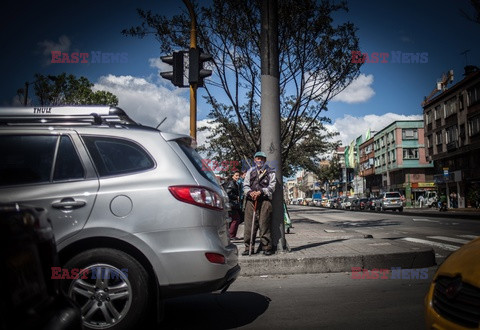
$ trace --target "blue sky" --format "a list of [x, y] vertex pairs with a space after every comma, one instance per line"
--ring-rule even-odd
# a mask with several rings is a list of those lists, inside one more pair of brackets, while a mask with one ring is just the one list
[[[56, 74], [64, 72], [86, 77], [95, 84], [95, 88], [109, 90], [119, 96], [120, 104], [135, 119], [143, 123], [152, 125], [167, 117], [163, 129], [188, 134], [188, 111], [189, 98], [188, 89], [175, 89], [169, 82], [159, 77], [159, 71], [165, 71], [166, 67], [159, 59], [160, 53], [158, 42], [152, 37], [141, 39], [121, 36], [120, 30], [140, 23], [136, 11], [138, 7], [167, 15], [184, 10], [184, 5], [181, 0], [101, 1], [63, 2], [56, 0], [46, 2], [8, 0], [2, 3], [0, 18], [2, 54], [1, 71], [3, 75], [0, 91], [0, 105], [5, 106], [19, 103], [15, 97], [17, 89], [22, 87], [25, 81], [33, 81], [33, 73]], [[329, 104], [329, 110], [326, 114], [334, 121], [330, 128], [340, 131], [340, 137], [346, 144], [369, 128], [379, 130], [395, 119], [418, 119], [422, 112], [421, 103], [424, 96], [428, 95], [444, 72], [453, 69], [456, 83], [462, 79], [465, 56], [459, 54], [468, 49], [468, 64], [480, 66], [480, 25], [472, 23], [461, 15], [460, 8], [470, 10], [468, 0], [450, 1], [407, 0], [395, 2], [374, 0], [375, 1], [348, 1], [349, 12], [335, 15], [337, 22], [350, 21], [357, 25], [360, 42], [360, 51], [368, 53], [379, 52], [428, 53], [428, 63], [391, 63], [391, 57], [388, 63], [367, 63], [362, 66], [360, 77], [352, 85]], [[127, 53], [128, 63], [51, 64], [51, 50], [89, 52], [96, 51], [116, 53]], [[207, 104], [199, 103], [198, 118], [203, 123], [208, 112]], [[204, 92], [199, 88], [199, 97]]]

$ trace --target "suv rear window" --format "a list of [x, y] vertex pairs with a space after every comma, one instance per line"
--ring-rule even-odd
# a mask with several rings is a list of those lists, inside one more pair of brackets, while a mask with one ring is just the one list
[[184, 143], [180, 142], [182, 141], [177, 141], [180, 147], [201, 175], [213, 183], [218, 184], [220, 184], [219, 183], [213, 171], [207, 166], [202, 162], [202, 158], [195, 149], [192, 148]]
[[94, 162], [98, 172], [101, 177], [126, 174], [144, 171], [153, 168], [155, 164], [153, 160], [141, 146], [131, 141], [123, 139], [106, 137], [92, 136], [82, 136], [83, 139]]
[[398, 193], [386, 193], [385, 197], [388, 198], [399, 198], [402, 196]]

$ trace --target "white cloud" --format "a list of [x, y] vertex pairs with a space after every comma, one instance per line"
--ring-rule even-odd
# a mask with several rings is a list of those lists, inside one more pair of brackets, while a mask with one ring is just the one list
[[423, 115], [410, 115], [410, 116], [391, 113], [387, 113], [380, 116], [372, 114], [361, 117], [356, 117], [349, 115], [345, 115], [344, 117], [336, 119], [332, 125], [326, 125], [327, 129], [338, 132], [341, 134], [335, 138], [342, 141], [343, 146], [350, 145], [351, 141], [363, 134], [363, 138], [370, 127], [370, 131], [379, 131], [381, 130], [393, 122], [399, 120], [421, 120]]
[[155, 127], [166, 117], [168, 117], [159, 129], [166, 131], [184, 134], [189, 134], [189, 100], [178, 94], [184, 91], [179, 89], [172, 91], [163, 86], [159, 86], [142, 78], [130, 76], [121, 76], [110, 75], [100, 77], [98, 81], [94, 84], [93, 90], [105, 90], [111, 92], [117, 96], [119, 100], [119, 107], [125, 110], [132, 119], [142, 124]]
[[67, 36], [63, 35], [59, 37], [58, 43], [54, 41], [46, 40], [42, 41], [38, 43], [41, 52], [44, 57], [44, 64], [47, 65], [51, 64], [52, 57], [51, 56], [51, 52], [54, 51], [69, 52], [71, 44], [70, 40]]
[[335, 96], [331, 101], [343, 102], [351, 104], [352, 103], [358, 103], [365, 102], [375, 95], [375, 93], [371, 86], [374, 80], [373, 75], [360, 74], [357, 78], [350, 83], [343, 91]]

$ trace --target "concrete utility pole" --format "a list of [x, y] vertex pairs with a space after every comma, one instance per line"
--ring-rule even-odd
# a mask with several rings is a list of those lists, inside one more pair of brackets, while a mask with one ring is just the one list
[[283, 252], [288, 251], [285, 235], [283, 201], [283, 185], [280, 134], [280, 122], [279, 71], [278, 38], [278, 7], [277, 0], [263, 0], [261, 3], [261, 116], [261, 148], [267, 155], [267, 160], [275, 169], [277, 181], [276, 188], [272, 202], [273, 209], [272, 230], [272, 240], [276, 250]]

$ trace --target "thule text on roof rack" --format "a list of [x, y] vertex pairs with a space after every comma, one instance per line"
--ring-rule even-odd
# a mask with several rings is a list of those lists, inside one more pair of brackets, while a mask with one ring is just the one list
[[93, 124], [97, 125], [106, 124], [122, 124], [137, 125], [123, 110], [117, 107], [109, 106], [52, 106], [50, 107], [41, 106], [37, 107], [18, 107], [0, 108], [0, 124], [9, 125], [35, 124], [38, 125], [48, 124], [71, 125], [80, 125]]

